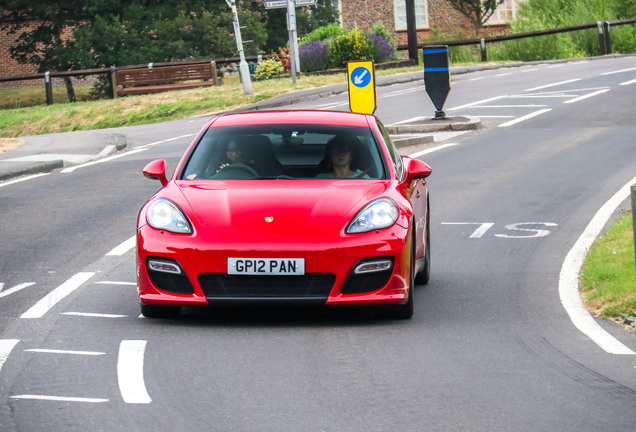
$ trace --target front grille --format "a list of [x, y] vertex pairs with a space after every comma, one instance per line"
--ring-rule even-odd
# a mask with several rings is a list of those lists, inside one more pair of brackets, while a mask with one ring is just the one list
[[341, 294], [358, 294], [367, 293], [379, 290], [388, 283], [394, 269], [390, 269], [385, 271], [362, 274], [357, 274], [351, 273], [341, 288]]
[[327, 273], [310, 273], [299, 276], [255, 275], [230, 275], [222, 273], [207, 273], [199, 275], [199, 282], [207, 299], [222, 299], [285, 300], [317, 300], [324, 301], [328, 298], [335, 283], [336, 275]]

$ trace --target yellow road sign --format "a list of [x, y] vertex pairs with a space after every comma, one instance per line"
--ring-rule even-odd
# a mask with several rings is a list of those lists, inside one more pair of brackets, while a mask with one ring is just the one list
[[376, 108], [376, 93], [375, 84], [374, 61], [352, 61], [347, 63], [348, 75], [349, 101], [350, 110], [353, 112], [367, 114], [373, 114]]

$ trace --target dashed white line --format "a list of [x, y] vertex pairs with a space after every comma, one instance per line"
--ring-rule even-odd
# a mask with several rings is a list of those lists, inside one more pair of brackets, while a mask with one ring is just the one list
[[114, 281], [97, 281], [99, 282], [95, 282], [95, 284], [106, 285], [120, 285], [131, 286], [135, 286], [137, 285], [136, 282], [132, 282]]
[[29, 282], [27, 283], [23, 283], [8, 289], [6, 291], [0, 292], [0, 298], [2, 298], [19, 291], [30, 286], [35, 285], [35, 282]]
[[126, 318], [127, 316], [128, 315], [112, 314], [97, 313], [75, 312], [65, 312], [60, 315], [75, 316], [87, 317], [102, 318]]
[[0, 183], [0, 187], [4, 187], [7, 186], [21, 182], [33, 179], [44, 176], [49, 175], [49, 173], [40, 173], [42, 174], [38, 174], [22, 177], [18, 179], [8, 181]]
[[408, 156], [414, 159], [426, 154], [427, 154], [450, 147], [456, 146], [459, 144], [455, 143], [448, 143], [439, 146], [424, 150], [411, 154]]
[[147, 150], [147, 148], [138, 148], [140, 149], [133, 150], [123, 153], [118, 154], [113, 156], [97, 160], [83, 164], [74, 166], [64, 169], [60, 172], [64, 174], [73, 172], [78, 169], [99, 164], [107, 162], [118, 159], [123, 157], [142, 152]]
[[601, 348], [611, 354], [636, 355], [636, 353], [627, 347], [603, 329], [583, 306], [579, 290], [579, 273], [589, 249], [615, 210], [630, 194], [630, 186], [636, 182], [636, 176], [625, 185], [608, 201], [603, 205], [590, 222], [565, 258], [559, 277], [559, 293], [561, 301], [573, 324]]
[[29, 352], [41, 353], [52, 354], [60, 354], [75, 355], [96, 356], [105, 355], [105, 352], [85, 351], [66, 350], [46, 349], [27, 349], [24, 351]]
[[60, 301], [70, 294], [91, 278], [96, 273], [92, 272], [79, 272], [40, 300], [26, 312], [20, 318], [41, 318], [54, 306]]
[[121, 256], [123, 255], [136, 246], [136, 236], [132, 236], [114, 248], [105, 255], [108, 256]]
[[14, 339], [0, 339], [0, 372], [4, 364], [9, 355], [15, 346], [20, 340]]
[[539, 110], [529, 114], [508, 122], [500, 124], [499, 127], [508, 127], [519, 123], [524, 121], [535, 117], [545, 113], [551, 111], [551, 109], [542, 109], [544, 110]]
[[624, 86], [634, 84], [636, 83], [636, 79], [628, 81], [627, 81], [619, 84], [622, 86]]
[[49, 401], [72, 402], [95, 403], [99, 403], [108, 402], [108, 399], [94, 398], [70, 397], [58, 396], [36, 395], [32, 395], [27, 394], [21, 395], [11, 396], [11, 399], [17, 399], [38, 400]]
[[493, 101], [502, 99], [508, 97], [507, 95], [501, 95], [503, 96], [499, 96], [467, 104], [447, 109], [447, 111], [452, 111], [474, 106], [475, 105], [479, 105], [487, 103]]
[[581, 78], [577, 78], [579, 79], [573, 79], [565, 81], [555, 83], [541, 86], [532, 88], [531, 89], [527, 89], [524, 91], [534, 91], [547, 88], [558, 86], [574, 82], [576, 82], [581, 80]]
[[600, 74], [605, 76], [607, 75], [610, 75], [627, 72], [636, 71], [636, 68], [627, 68], [629, 69], [625, 69], [614, 71], [607, 72]]
[[143, 340], [122, 340], [120, 346], [117, 369], [119, 386], [124, 402], [134, 404], [146, 404], [152, 401], [148, 394], [145, 386], [143, 373], [144, 355], [147, 341]]
[[576, 98], [565, 101], [564, 103], [568, 104], [575, 103], [588, 98], [610, 91], [610, 89], [602, 89], [604, 90], [599, 90]]

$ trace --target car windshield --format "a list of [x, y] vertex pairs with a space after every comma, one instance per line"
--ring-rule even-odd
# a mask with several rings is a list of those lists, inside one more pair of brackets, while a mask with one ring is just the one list
[[386, 167], [378, 144], [370, 128], [326, 125], [254, 125], [229, 127], [209, 128], [201, 138], [190, 155], [179, 177], [184, 180], [241, 180], [264, 179], [314, 179], [319, 180], [344, 178], [361, 180], [385, 178]]

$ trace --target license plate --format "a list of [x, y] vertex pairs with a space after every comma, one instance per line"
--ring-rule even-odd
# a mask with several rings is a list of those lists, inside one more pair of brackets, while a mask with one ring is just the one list
[[228, 258], [227, 267], [228, 274], [257, 275], [305, 275], [305, 260], [296, 258]]

